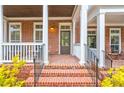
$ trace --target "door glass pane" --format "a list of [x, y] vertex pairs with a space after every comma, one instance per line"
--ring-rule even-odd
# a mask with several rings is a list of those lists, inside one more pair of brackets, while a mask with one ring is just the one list
[[62, 32], [62, 36], [61, 43], [62, 41], [62, 46], [69, 46], [69, 40], [70, 42], [69, 37], [69, 32]]

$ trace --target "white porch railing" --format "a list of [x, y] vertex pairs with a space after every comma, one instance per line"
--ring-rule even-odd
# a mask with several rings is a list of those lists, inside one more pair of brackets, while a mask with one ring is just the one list
[[34, 53], [41, 51], [39, 49], [43, 50], [43, 48], [44, 44], [42, 43], [3, 43], [2, 46], [2, 60], [3, 58], [2, 62], [11, 62], [12, 61], [12, 57], [16, 55], [19, 55], [19, 59], [23, 59], [27, 61], [25, 62], [33, 62], [33, 59]]

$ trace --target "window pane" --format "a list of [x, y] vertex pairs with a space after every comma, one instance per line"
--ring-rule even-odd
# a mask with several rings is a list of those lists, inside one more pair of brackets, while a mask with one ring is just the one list
[[88, 46], [91, 48], [96, 48], [96, 31], [88, 31]]
[[65, 26], [61, 26], [61, 29], [65, 29], [66, 27]]
[[119, 45], [111, 45], [111, 52], [114, 53], [119, 53]]
[[20, 41], [20, 33], [21, 32], [17, 31], [15, 33], [16, 40], [19, 41]]
[[11, 25], [11, 29], [20, 29], [20, 25]]
[[111, 52], [114, 53], [119, 53], [119, 30], [114, 29], [116, 30], [111, 30]]
[[35, 28], [38, 29], [42, 29], [42, 25], [36, 25]]
[[66, 26], [66, 29], [70, 29], [70, 26]]
[[18, 24], [11, 24], [9, 30], [10, 32], [11, 30], [10, 34], [11, 40], [9, 41], [14, 42], [19, 42], [20, 40], [20, 25]]
[[88, 34], [91, 35], [95, 34], [96, 36], [96, 31], [88, 31]]
[[117, 30], [111, 30], [111, 34], [118, 34], [120, 32]]
[[39, 40], [39, 31], [36, 31], [36, 40]]
[[39, 40], [42, 41], [42, 31], [40, 31], [39, 34]]
[[119, 44], [119, 36], [111, 36], [111, 44]]
[[42, 40], [42, 28], [43, 28], [42, 24], [36, 24], [35, 27], [35, 41], [37, 42], [41, 42]]
[[91, 48], [96, 48], [96, 36], [88, 36], [88, 46]]
[[15, 32], [11, 32], [11, 40], [15, 40]]

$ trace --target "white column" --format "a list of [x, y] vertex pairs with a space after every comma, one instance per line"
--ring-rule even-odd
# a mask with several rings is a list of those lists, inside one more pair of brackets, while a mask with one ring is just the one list
[[3, 37], [3, 8], [1, 4], [0, 7], [0, 65], [2, 62], [2, 49]]
[[73, 42], [72, 41], [73, 45], [72, 43], [73, 48], [73, 52], [72, 55], [74, 55], [74, 51], [75, 39], [75, 19], [72, 20], [73, 26], [73, 40], [72, 38]]
[[7, 21], [8, 20], [4, 19], [4, 39], [3, 37], [4, 40], [2, 41], [7, 42]]
[[106, 14], [102, 13], [98, 15], [97, 18], [97, 52], [98, 50], [97, 55], [99, 59], [99, 63], [100, 67], [103, 67], [104, 65], [104, 55], [103, 51], [105, 50], [105, 15]]
[[81, 6], [80, 15], [80, 44], [81, 50], [80, 63], [81, 64], [85, 63], [86, 62], [85, 58], [86, 60], [85, 56], [86, 52], [85, 54], [86, 50], [85, 52], [85, 43], [87, 46], [87, 10], [88, 6], [87, 5], [83, 5]]
[[43, 43], [45, 44], [44, 51], [44, 63], [46, 64], [50, 63], [48, 61], [48, 5], [43, 5]]

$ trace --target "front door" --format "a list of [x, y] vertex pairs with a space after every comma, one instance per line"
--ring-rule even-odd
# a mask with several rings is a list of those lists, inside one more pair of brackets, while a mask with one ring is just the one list
[[61, 54], [70, 54], [70, 31], [61, 31], [61, 43], [60, 41], [61, 48], [61, 52], [60, 50]]

